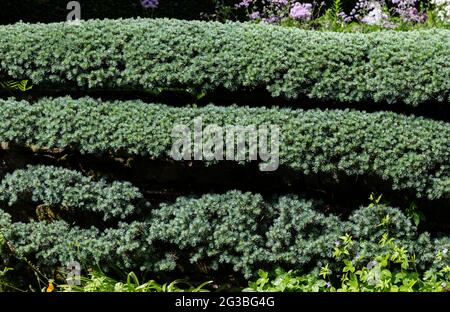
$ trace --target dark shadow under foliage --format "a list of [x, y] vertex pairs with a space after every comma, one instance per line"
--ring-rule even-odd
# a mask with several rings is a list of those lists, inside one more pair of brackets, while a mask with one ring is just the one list
[[345, 103], [333, 101], [322, 101], [314, 100], [304, 97], [294, 100], [281, 97], [272, 97], [268, 91], [264, 89], [245, 90], [232, 92], [223, 88], [219, 89], [212, 93], [206, 94], [199, 98], [195, 95], [183, 90], [169, 90], [163, 91], [157, 94], [138, 90], [120, 90], [116, 89], [90, 90], [80, 90], [74, 89], [70, 91], [59, 89], [45, 89], [34, 86], [32, 90], [22, 92], [7, 90], [0, 90], [0, 98], [5, 99], [12, 96], [32, 102], [36, 101], [40, 98], [45, 97], [59, 97], [69, 95], [75, 99], [81, 98], [86, 96], [107, 101], [125, 100], [141, 100], [148, 103], [162, 103], [176, 107], [183, 107], [194, 103], [198, 106], [205, 106], [212, 103], [218, 106], [228, 106], [234, 104], [253, 107], [274, 107], [298, 109], [352, 109], [369, 112], [376, 112], [380, 111], [393, 112], [410, 116], [421, 116], [432, 119], [450, 122], [450, 114], [449, 103], [433, 101], [425, 102], [417, 106], [408, 105], [399, 103], [394, 104], [367, 102], [351, 102]]
[[[90, 19], [98, 19], [111, 18], [109, 19], [140, 17], [165, 17], [190, 20], [195, 19], [204, 19], [214, 13], [216, 7], [224, 4], [231, 8], [235, 4], [240, 2], [240, 0], [160, 0], [159, 8], [152, 12], [143, 10], [139, 0], [78, 0], [82, 8], [81, 17], [83, 20]], [[24, 0], [20, 1], [12, 0], [2, 0], [0, 7], [0, 24], [11, 24], [20, 21], [34, 23], [40, 22], [45, 23], [65, 21], [68, 13], [66, 6], [70, 0]], [[343, 1], [343, 7], [347, 12], [352, 8], [357, 1], [353, 0], [347, 1]], [[229, 14], [228, 18], [240, 18], [232, 9], [233, 14]], [[332, 5], [333, 0], [324, 0], [327, 5]], [[312, 0], [304, 0], [300, 2], [315, 2]]]

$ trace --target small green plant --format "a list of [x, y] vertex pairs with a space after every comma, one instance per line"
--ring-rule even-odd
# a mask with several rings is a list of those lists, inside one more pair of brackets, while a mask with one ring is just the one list
[[[272, 274], [263, 270], [259, 270], [258, 273], [259, 278], [255, 281], [249, 282], [249, 287], [242, 290], [245, 292], [302, 292], [317, 292], [327, 286], [327, 282], [323, 279], [319, 278], [319, 276], [315, 274], [302, 275], [298, 276], [295, 271], [291, 270], [286, 272], [281, 268], [276, 268]], [[321, 271], [322, 275], [327, 275], [327, 273]]]
[[9, 80], [5, 81], [0, 81], [0, 89], [17, 90], [24, 92], [25, 92], [32, 89], [34, 87], [33, 86], [28, 84], [29, 81], [27, 80]]
[[167, 283], [161, 284], [153, 280], [143, 283], [140, 282], [136, 274], [133, 272], [128, 273], [125, 281], [119, 281], [109, 277], [99, 270], [94, 270], [90, 272], [88, 277], [82, 277], [81, 280], [82, 286], [66, 285], [59, 285], [58, 288], [64, 292], [206, 292], [206, 286], [212, 283], [212, 281], [208, 281], [196, 286], [185, 280], [180, 279]]
[[367, 207], [372, 208], [380, 204], [382, 198], [382, 194], [381, 194], [377, 196], [376, 194], [372, 193], [371, 193], [369, 197], [370, 205]]
[[[13, 269], [7, 267], [0, 270], [0, 292], [2, 292], [6, 289], [12, 289], [17, 291], [21, 291], [21, 290], [16, 288], [8, 282], [5, 278], [7, 274], [9, 271], [13, 271]], [[1, 245], [1, 241], [0, 240], [0, 243]], [[1, 236], [0, 239], [1, 240]]]
[[406, 215], [414, 222], [415, 226], [418, 226], [421, 222], [425, 220], [425, 216], [418, 208], [415, 202], [411, 202], [410, 206], [406, 209]]
[[334, 0], [333, 4], [330, 8], [326, 9], [324, 14], [315, 18], [311, 21], [307, 27], [315, 29], [318, 29], [326, 31], [340, 31], [346, 27], [345, 23], [339, 15], [342, 11], [342, 5], [341, 0]]

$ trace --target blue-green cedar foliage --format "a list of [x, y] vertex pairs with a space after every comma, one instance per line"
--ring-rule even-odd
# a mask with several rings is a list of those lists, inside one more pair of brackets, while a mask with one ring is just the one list
[[[163, 205], [159, 209], [154, 211], [149, 230], [148, 243], [153, 244], [171, 243], [182, 251], [176, 257], [184, 257], [188, 255], [192, 263], [202, 261], [214, 270], [218, 270], [221, 264], [231, 265], [235, 271], [250, 274], [254, 266], [270, 263], [281, 263], [303, 267], [313, 261], [319, 261], [328, 255], [339, 231], [339, 223], [337, 218], [333, 216], [326, 216], [315, 210], [316, 206], [314, 202], [293, 197], [283, 197], [272, 203], [266, 203], [261, 196], [233, 191], [222, 195], [205, 195], [198, 199], [180, 198], [173, 204]], [[163, 262], [164, 266], [170, 267], [170, 257]]]
[[43, 99], [31, 105], [24, 101], [0, 100], [0, 142], [11, 142], [43, 148], [56, 148], [76, 150], [85, 153], [125, 152], [131, 155], [143, 155], [153, 158], [169, 158], [174, 140], [172, 136], [173, 127], [178, 124], [190, 126], [193, 133], [193, 122], [196, 117], [202, 117], [204, 126], [214, 124], [225, 127], [231, 125], [247, 126], [274, 125], [280, 127], [281, 141], [279, 156], [280, 163], [304, 174], [321, 173], [376, 176], [390, 183], [393, 189], [414, 190], [418, 197], [439, 198], [448, 198], [450, 194], [450, 125], [444, 122], [386, 112], [369, 113], [349, 110], [298, 110], [271, 108], [225, 107], [208, 106], [200, 108], [190, 107], [177, 108], [159, 104], [150, 105], [139, 101], [103, 102], [88, 98], [73, 100], [67, 97], [52, 99]]
[[127, 182], [116, 182], [108, 183], [103, 180], [93, 182], [91, 178], [83, 176], [80, 172], [51, 166], [30, 166], [26, 169], [22, 170], [17, 170], [5, 177], [0, 184], [0, 202], [4, 202], [11, 206], [19, 202], [28, 200], [39, 204], [52, 205], [56, 205], [64, 209], [75, 209], [102, 213], [105, 220], [116, 217], [124, 218], [137, 212], [142, 208], [143, 201], [143, 197], [139, 190]]
[[130, 88], [154, 90], [176, 88], [210, 91], [222, 87], [231, 90], [265, 88], [274, 96], [284, 96], [288, 98], [307, 97], [311, 99], [347, 102], [369, 101], [395, 103], [403, 102], [414, 105], [429, 101], [449, 102], [450, 84], [450, 30], [431, 30], [404, 32], [386, 31], [367, 34], [320, 32], [265, 25], [172, 20], [166, 19], [127, 19], [123, 20], [84, 20], [78, 28], [66, 23], [42, 24], [18, 24], [0, 27], [0, 71], [14, 77], [31, 79], [35, 84], [82, 88]]

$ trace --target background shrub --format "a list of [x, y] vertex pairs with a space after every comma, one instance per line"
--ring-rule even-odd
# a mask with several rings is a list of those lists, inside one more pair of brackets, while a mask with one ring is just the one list
[[[64, 0], [23, 0], [19, 2], [12, 0], [4, 0], [2, 3], [2, 9], [0, 12], [0, 24], [9, 24], [21, 21], [34, 23], [39, 22], [47, 23], [65, 21], [67, 14], [66, 6], [68, 1]], [[161, 0], [158, 9], [153, 11], [152, 14], [158, 17], [168, 17], [182, 19], [199, 19], [215, 13], [216, 7], [220, 9], [221, 5], [232, 7], [241, 0]], [[110, 0], [78, 0], [82, 8], [82, 19], [126, 18], [142, 16], [143, 17], [149, 15], [142, 7], [139, 0], [115, 0], [113, 7]], [[343, 2], [344, 9], [350, 10], [356, 2], [355, 0]], [[233, 14], [226, 17], [233, 18], [240, 17]], [[327, 5], [331, 5], [333, 0], [326, 0]], [[305, 0], [301, 2], [314, 2], [311, 0]]]
[[[140, 0], [114, 0], [114, 5], [108, 0], [78, 0], [81, 6], [82, 20], [111, 18], [112, 19], [137, 17], [139, 16], [144, 17], [153, 14], [153, 16], [178, 18], [181, 19], [199, 19], [202, 12], [208, 13], [212, 13], [214, 9], [214, 0], [162, 0], [157, 10], [149, 12], [142, 8]], [[19, 2], [11, 0], [4, 0], [2, 3], [2, 9], [0, 12], [0, 24], [11, 24], [20, 21], [34, 23], [40, 22], [45, 23], [65, 21], [69, 11], [66, 8], [68, 1], [64, 0], [24, 0]]]

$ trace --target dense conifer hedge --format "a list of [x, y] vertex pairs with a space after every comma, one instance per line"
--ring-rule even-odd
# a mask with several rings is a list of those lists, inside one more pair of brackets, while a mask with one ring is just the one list
[[305, 97], [315, 100], [328, 100], [346, 102], [372, 102], [416, 104], [435, 101], [448, 102], [450, 86], [450, 30], [434, 30], [403, 32], [386, 31], [367, 34], [357, 33], [337, 33], [310, 31], [259, 24], [252, 24], [187, 21], [163, 19], [126, 19], [122, 20], [92, 20], [82, 22], [81, 26], [71, 26], [66, 23], [44, 24], [18, 24], [0, 28], [0, 71], [18, 79], [31, 79], [34, 84], [61, 88], [94, 89], [104, 88], [149, 90], [153, 92], [170, 88], [186, 89], [196, 92], [213, 91], [219, 88], [234, 90], [265, 88], [274, 96], [293, 98]]

